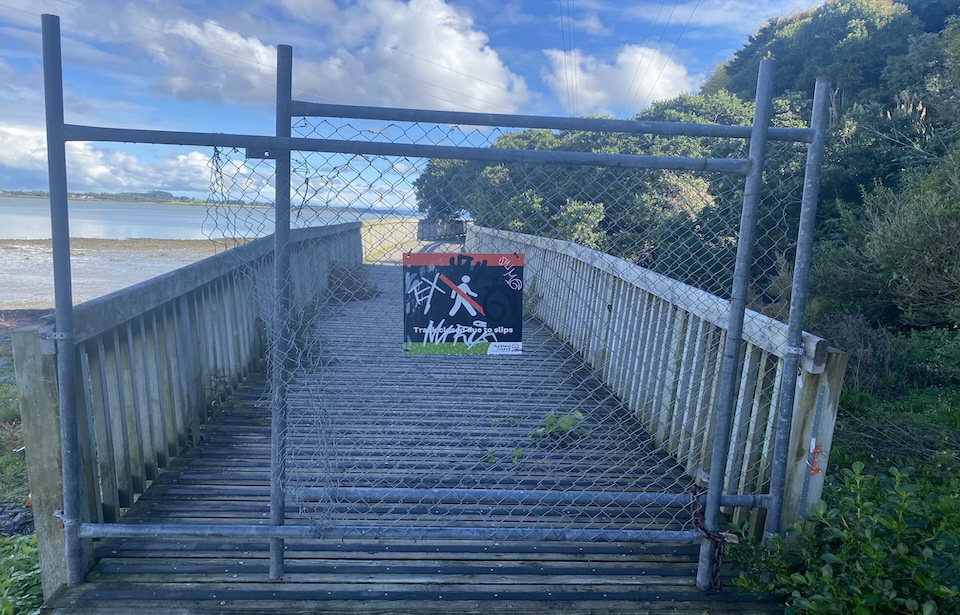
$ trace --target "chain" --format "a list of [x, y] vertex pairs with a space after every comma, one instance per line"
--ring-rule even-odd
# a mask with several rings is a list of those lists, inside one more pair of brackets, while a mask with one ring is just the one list
[[691, 500], [690, 504], [693, 526], [697, 530], [706, 538], [712, 542], [714, 550], [713, 566], [711, 573], [711, 590], [718, 590], [722, 588], [721, 573], [724, 539], [723, 534], [710, 532], [707, 528], [705, 522], [704, 507], [698, 498], [699, 490], [695, 484], [691, 489]]

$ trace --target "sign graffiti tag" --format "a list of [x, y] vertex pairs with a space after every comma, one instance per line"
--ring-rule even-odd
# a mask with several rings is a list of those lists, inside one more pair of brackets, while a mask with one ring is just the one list
[[522, 354], [522, 301], [524, 256], [520, 254], [459, 254], [407, 253], [403, 257], [404, 295], [404, 351], [418, 354]]

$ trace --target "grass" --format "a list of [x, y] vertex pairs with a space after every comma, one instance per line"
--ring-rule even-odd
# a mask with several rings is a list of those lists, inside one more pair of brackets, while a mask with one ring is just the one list
[[23, 445], [23, 436], [19, 414], [19, 405], [15, 383], [12, 350], [9, 345], [1, 345], [0, 350], [0, 502], [12, 503], [23, 505], [29, 495], [29, 487], [25, 459], [21, 449]]
[[490, 344], [487, 342], [482, 342], [469, 346], [464, 343], [434, 343], [404, 342], [404, 351], [411, 354], [466, 354], [487, 355]]
[[29, 488], [26, 461], [22, 453], [4, 451], [0, 458], [0, 502], [16, 504], [22, 506], [27, 501], [29, 494]]
[[0, 422], [6, 422], [19, 419], [19, 406], [15, 381], [12, 354], [9, 346], [0, 346]]
[[[29, 487], [25, 457], [22, 452], [23, 438], [14, 373], [12, 351], [10, 345], [1, 345], [0, 350], [0, 502], [24, 505], [29, 497]], [[32, 613], [42, 605], [42, 595], [39, 562], [35, 536], [0, 536], [0, 615], [16, 615]]]

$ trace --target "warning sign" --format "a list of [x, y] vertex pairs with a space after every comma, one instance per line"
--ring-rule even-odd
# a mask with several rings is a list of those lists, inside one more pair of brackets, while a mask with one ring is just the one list
[[426, 354], [520, 354], [522, 350], [522, 318], [523, 254], [450, 254], [406, 253], [403, 258], [404, 290], [404, 350], [411, 353]]

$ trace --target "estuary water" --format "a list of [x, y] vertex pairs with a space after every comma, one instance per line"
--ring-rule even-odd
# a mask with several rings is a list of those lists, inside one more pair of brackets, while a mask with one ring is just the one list
[[[69, 203], [69, 224], [71, 239], [71, 266], [75, 304], [79, 303], [151, 278], [214, 254], [217, 246], [210, 238], [264, 236], [273, 232], [273, 209], [268, 207], [209, 207], [202, 205], [190, 205], [78, 200]], [[53, 288], [50, 209], [47, 199], [0, 197], [0, 309], [42, 309], [54, 306]], [[291, 218], [293, 226], [315, 226], [382, 217], [382, 212], [342, 209], [310, 210], [293, 211]]]
[[[174, 240], [200, 240], [212, 237], [246, 237], [267, 235], [273, 232], [273, 209], [269, 207], [210, 207], [203, 205], [81, 200], [70, 200], [69, 205], [69, 225], [71, 238], [111, 239], [118, 240], [138, 238]], [[51, 239], [50, 205], [48, 200], [36, 198], [1, 197], [0, 203], [0, 239]], [[294, 209], [291, 218], [293, 226], [314, 226], [382, 216], [380, 212], [348, 209]]]

